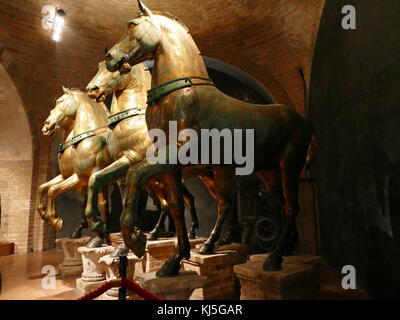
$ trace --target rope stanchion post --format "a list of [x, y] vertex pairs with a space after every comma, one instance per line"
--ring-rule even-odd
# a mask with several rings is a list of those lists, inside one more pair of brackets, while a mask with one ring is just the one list
[[[119, 277], [123, 280], [127, 278], [127, 273], [128, 259], [126, 255], [121, 255], [119, 258]], [[126, 288], [122, 287], [120, 288], [119, 289], [119, 300], [126, 300]]]

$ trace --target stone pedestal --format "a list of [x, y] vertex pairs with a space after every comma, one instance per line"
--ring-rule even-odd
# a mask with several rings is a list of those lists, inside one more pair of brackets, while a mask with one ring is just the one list
[[145, 263], [144, 272], [148, 273], [159, 270], [162, 265], [166, 260], [172, 256], [175, 250], [175, 239], [161, 239], [163, 240], [147, 241], [145, 256]]
[[247, 259], [247, 246], [240, 244], [233, 244], [231, 245], [218, 247], [215, 254], [209, 255], [202, 255], [198, 253], [198, 250], [192, 250], [190, 260], [183, 260], [182, 263], [183, 269], [193, 271], [202, 276], [207, 276], [207, 281], [202, 288], [196, 289], [193, 293], [190, 299], [193, 300], [237, 299], [239, 295], [236, 289], [235, 281], [235, 276], [233, 270], [233, 265], [245, 262]]
[[189, 240], [191, 249], [194, 249], [199, 246], [203, 244], [207, 239], [207, 238], [202, 237], [198, 237], [200, 238], [192, 239]]
[[[106, 282], [119, 277], [119, 259], [110, 257], [110, 255], [107, 255], [100, 258], [99, 261], [100, 263], [104, 263], [106, 267]], [[128, 258], [127, 275], [127, 279], [133, 280], [135, 275], [143, 273], [142, 259], [140, 259], [136, 256], [130, 253], [127, 258]], [[98, 298], [100, 300], [118, 300], [118, 296], [119, 288], [112, 288]], [[134, 300], [141, 299], [137, 295], [131, 292], [127, 291], [127, 300]]]
[[111, 244], [113, 247], [117, 247], [121, 244], [123, 243], [123, 238], [121, 233], [119, 232], [117, 233], [111, 233], [110, 236]]
[[106, 282], [106, 266], [104, 263], [100, 263], [100, 258], [113, 252], [115, 248], [111, 246], [104, 246], [100, 248], [93, 248], [79, 247], [77, 251], [81, 254], [83, 266], [83, 271], [81, 277], [77, 279], [76, 284], [76, 290], [78, 294], [82, 295], [82, 296], [99, 287]]
[[82, 259], [80, 254], [77, 250], [79, 247], [84, 246], [90, 241], [90, 237], [84, 237], [77, 239], [62, 238], [56, 240], [57, 245], [59, 245], [63, 250], [64, 255], [62, 263], [58, 267], [58, 272], [57, 277], [61, 278], [65, 278], [73, 276], [80, 276], [83, 270], [82, 263]]
[[207, 277], [203, 276], [199, 276], [196, 272], [185, 271], [181, 271], [179, 276], [170, 278], [157, 278], [154, 272], [141, 274], [136, 277], [136, 281], [145, 289], [164, 300], [188, 300], [196, 288], [200, 288], [207, 282]]
[[241, 300], [291, 300], [316, 299], [319, 292], [318, 268], [320, 263], [320, 258], [315, 256], [302, 256], [284, 257], [284, 260], [281, 271], [272, 272], [262, 270], [263, 264], [267, 255], [257, 255], [250, 257], [249, 261], [243, 264], [237, 265], [233, 268], [236, 275], [240, 280], [241, 288]]

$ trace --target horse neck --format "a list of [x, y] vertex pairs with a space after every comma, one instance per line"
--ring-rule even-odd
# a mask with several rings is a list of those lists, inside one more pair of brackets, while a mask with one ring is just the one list
[[88, 99], [83, 100], [85, 101], [79, 101], [80, 104], [78, 108], [74, 128], [74, 135], [78, 135], [85, 132], [99, 128], [105, 127], [107, 124], [107, 116], [108, 118], [107, 112], [105, 108], [102, 104], [94, 103], [96, 102], [87, 101]]
[[74, 128], [74, 122], [76, 121], [72, 121], [70, 125], [69, 126], [65, 126], [62, 128], [63, 130], [61, 139], [63, 143], [64, 142], [68, 139], [72, 132]]
[[125, 89], [120, 91], [115, 91], [114, 94], [110, 111], [113, 114], [126, 110], [130, 109], [135, 108], [142, 110], [142, 109], [146, 109], [147, 105], [147, 90], [140, 90], [142, 89], [135, 86], [129, 86]]
[[152, 75], [152, 88], [168, 81], [183, 77], [191, 77], [195, 76], [199, 77], [208, 78], [209, 77], [202, 57], [197, 46], [189, 33], [179, 24], [175, 23], [176, 26], [169, 24], [162, 24], [161, 22], [162, 34], [161, 42], [156, 53], [154, 67]]
[[140, 64], [132, 67], [129, 82], [123, 90], [119, 90], [114, 92], [112, 104], [111, 109], [111, 113], [114, 114], [126, 110], [134, 108], [141, 110], [145, 110], [147, 107], [147, 92], [151, 87], [151, 78], [150, 74], [144, 64]]

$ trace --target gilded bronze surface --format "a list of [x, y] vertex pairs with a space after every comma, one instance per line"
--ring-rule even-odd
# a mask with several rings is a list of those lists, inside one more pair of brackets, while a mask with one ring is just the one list
[[[57, 216], [55, 205], [55, 198], [59, 195], [69, 190], [75, 190], [81, 194], [84, 209], [86, 202], [86, 189], [89, 178], [92, 173], [103, 168], [109, 164], [111, 160], [107, 147], [106, 140], [106, 129], [105, 127], [108, 115], [108, 111], [103, 103], [97, 103], [87, 97], [86, 93], [76, 89], [71, 90], [64, 88], [64, 94], [56, 101], [56, 105], [45, 122], [42, 131], [44, 135], [53, 136], [60, 130], [64, 130], [64, 143], [73, 137], [93, 130], [96, 134], [81, 141], [77, 144], [69, 146], [63, 152], [58, 154], [58, 160], [60, 175], [39, 187], [37, 193], [37, 210], [42, 218], [51, 223], [56, 230], [60, 231], [62, 227], [62, 219]], [[79, 236], [81, 229], [87, 225], [84, 213], [81, 225], [76, 232], [74, 236]], [[104, 190], [102, 200], [106, 212], [108, 207], [105, 200], [107, 197]]]
[[[124, 190], [126, 189], [125, 178], [128, 172], [132, 174], [131, 167], [138, 163], [145, 161], [147, 148], [153, 143], [148, 136], [146, 120], [143, 114], [121, 120], [107, 132], [107, 140], [109, 151], [114, 162], [109, 166], [93, 174], [89, 180], [88, 197], [86, 212], [87, 217], [93, 221], [92, 226], [94, 230], [103, 229], [102, 222], [97, 220], [97, 194], [100, 188], [108, 183], [118, 182], [121, 188], [121, 192], [125, 195]], [[144, 64], [139, 64], [131, 68], [129, 72], [122, 74], [118, 72], [111, 73], [105, 68], [105, 63], [101, 61], [98, 72], [87, 86], [88, 96], [97, 101], [103, 101], [107, 95], [114, 93], [110, 113], [115, 114], [135, 108], [139, 110], [147, 110], [147, 92], [150, 88], [151, 77]], [[166, 209], [171, 209], [168, 200], [169, 192], [161, 176], [150, 180], [144, 187], [150, 196], [160, 205], [162, 213], [158, 222], [151, 234], [150, 239], [155, 240], [164, 224]], [[210, 170], [195, 170], [189, 168], [183, 172], [185, 177], [198, 176], [204, 183], [213, 197], [218, 200], [218, 204], [227, 202], [227, 192], [219, 193], [215, 190], [213, 174]], [[180, 195], [191, 212], [192, 223], [189, 234], [191, 238], [195, 238], [195, 232], [198, 227], [198, 221], [193, 197], [183, 185]], [[124, 197], [124, 210], [130, 208], [130, 195]], [[139, 255], [142, 251], [134, 253]]]
[[[213, 86], [195, 86], [175, 91], [164, 97], [147, 110], [146, 117], [148, 129], [159, 128], [168, 133], [170, 120], [178, 121], [178, 130], [189, 128], [198, 131], [202, 128], [210, 129], [215, 128], [220, 130], [228, 128], [253, 129], [255, 134], [255, 171], [265, 184], [267, 189], [279, 183], [281, 189], [284, 220], [280, 236], [276, 246], [263, 265], [265, 270], [280, 270], [281, 266], [283, 250], [287, 243], [293, 240], [296, 228], [296, 217], [299, 211], [298, 200], [298, 178], [304, 164], [312, 131], [309, 123], [295, 111], [285, 105], [256, 105], [243, 102], [225, 95]], [[164, 13], [152, 12], [139, 1], [140, 16], [130, 21], [126, 32], [120, 41], [105, 56], [108, 70], [126, 72], [130, 67], [149, 59], [155, 59], [152, 81], [152, 88], [175, 79], [185, 77], [199, 77], [208, 78], [207, 70], [197, 47], [186, 27], [176, 18]], [[177, 225], [178, 247], [176, 252], [157, 273], [160, 277], [178, 275], [181, 259], [190, 257], [190, 248], [186, 232], [183, 207], [180, 171], [183, 165], [165, 164], [151, 164], [143, 162], [132, 167], [128, 172], [126, 206], [131, 206], [130, 210], [125, 210], [121, 218], [124, 241], [129, 248], [134, 248], [138, 243], [137, 230], [137, 204], [138, 192], [148, 179], [163, 173], [171, 201], [174, 205], [171, 211]], [[221, 181], [216, 177], [224, 172], [224, 167], [214, 166], [215, 181]], [[168, 154], [169, 149], [176, 146], [168, 146], [159, 152]], [[271, 176], [280, 178], [270, 181], [270, 172], [276, 172]], [[222, 212], [217, 218], [223, 220]]]

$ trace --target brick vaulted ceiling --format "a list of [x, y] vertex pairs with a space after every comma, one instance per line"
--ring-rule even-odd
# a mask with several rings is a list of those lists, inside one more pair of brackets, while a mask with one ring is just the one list
[[[32, 191], [36, 189], [37, 183], [45, 178], [50, 144], [49, 138], [41, 136], [41, 127], [53, 104], [54, 99], [62, 94], [61, 84], [68, 87], [84, 87], [97, 71], [97, 63], [103, 59], [105, 46], [111, 46], [118, 41], [126, 27], [126, 22], [137, 15], [137, 3], [133, 0], [0, 0], [0, 61], [9, 74], [20, 95], [26, 111], [33, 139], [34, 166]], [[221, 60], [237, 67], [259, 80], [266, 87], [277, 102], [290, 104], [303, 114], [304, 107], [304, 88], [299, 69], [303, 69], [308, 83], [309, 81], [313, 51], [324, 0], [143, 0], [150, 9], [167, 11], [179, 17], [189, 28], [202, 53]], [[49, 4], [59, 6], [67, 12], [66, 25], [60, 42], [54, 42], [49, 39], [49, 31], [43, 30], [41, 24], [42, 17], [41, 12], [42, 7]]]
[[[128, 20], [137, 14], [137, 5], [135, 0], [13, 0], [0, 0], [0, 52], [6, 51], [3, 64], [12, 64], [16, 66], [5, 66], [9, 71], [11, 76], [16, 83], [26, 107], [33, 131], [37, 128], [36, 119], [42, 121], [47, 114], [53, 99], [61, 94], [61, 85], [70, 86], [85, 86], [96, 71], [98, 61], [102, 60], [105, 46], [111, 46], [120, 38]], [[187, 24], [202, 53], [222, 60], [238, 67], [258, 79], [271, 93], [278, 102], [292, 103], [298, 111], [303, 112], [304, 97], [302, 81], [298, 69], [303, 68], [308, 82], [315, 39], [323, 6], [323, 0], [149, 0], [144, 1], [151, 9], [164, 10], [177, 15]], [[58, 43], [50, 41], [48, 32], [41, 28], [41, 7], [47, 3], [62, 7], [67, 13], [67, 26], [64, 31], [62, 41]]]

